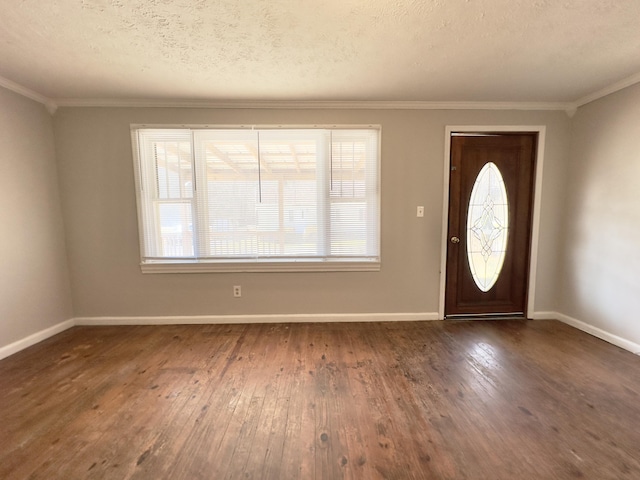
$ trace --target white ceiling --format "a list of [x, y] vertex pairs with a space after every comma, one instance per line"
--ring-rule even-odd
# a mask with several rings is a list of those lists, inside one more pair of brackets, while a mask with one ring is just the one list
[[76, 100], [271, 101], [535, 102], [575, 102], [616, 83], [640, 80], [640, 0], [44, 0], [1, 0], [0, 9], [0, 76], [54, 101]]

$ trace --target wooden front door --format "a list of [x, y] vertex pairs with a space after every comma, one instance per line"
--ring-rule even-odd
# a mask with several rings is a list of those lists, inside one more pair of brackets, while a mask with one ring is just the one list
[[449, 318], [459, 316], [525, 316], [528, 286], [534, 180], [537, 134], [506, 134], [451, 134], [451, 148], [447, 261], [445, 295], [445, 316]]

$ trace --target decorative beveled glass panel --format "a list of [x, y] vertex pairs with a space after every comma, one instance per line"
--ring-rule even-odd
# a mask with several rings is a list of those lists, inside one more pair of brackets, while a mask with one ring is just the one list
[[471, 194], [467, 218], [467, 227], [466, 231], [468, 260], [473, 279], [480, 290], [487, 293], [495, 284], [500, 274], [506, 254], [509, 224], [509, 208], [506, 190], [503, 178], [497, 166], [489, 161], [480, 171], [475, 181]]

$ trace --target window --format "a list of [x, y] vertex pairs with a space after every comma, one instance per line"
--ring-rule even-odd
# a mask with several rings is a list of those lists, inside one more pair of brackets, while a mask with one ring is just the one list
[[469, 201], [466, 232], [467, 240], [467, 258], [474, 282], [482, 292], [488, 292], [496, 283], [500, 274], [506, 255], [509, 227], [509, 208], [508, 199], [503, 177], [497, 165], [488, 161], [480, 171], [473, 185]]
[[132, 127], [143, 272], [354, 270], [379, 270], [379, 128], [158, 128]]

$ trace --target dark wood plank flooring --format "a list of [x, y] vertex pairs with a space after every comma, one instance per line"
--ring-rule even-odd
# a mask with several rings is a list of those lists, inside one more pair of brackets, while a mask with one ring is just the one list
[[383, 323], [96, 327], [76, 327], [0, 362], [0, 479], [343, 479], [640, 479], [640, 358], [556, 321], [507, 321]]

